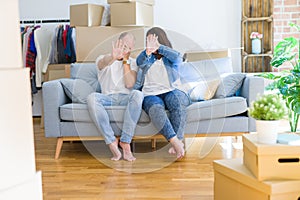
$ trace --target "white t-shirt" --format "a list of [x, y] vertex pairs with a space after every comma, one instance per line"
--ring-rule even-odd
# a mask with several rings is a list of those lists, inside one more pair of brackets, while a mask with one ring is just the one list
[[144, 85], [142, 91], [143, 92], [145, 96], [152, 95], [157, 95], [165, 93], [173, 90], [174, 88], [170, 86], [170, 84], [167, 72], [163, 62], [161, 58], [160, 60], [156, 60], [152, 65], [148, 71], [145, 77]]
[[[124, 78], [124, 71], [122, 61], [115, 61], [110, 65], [101, 70], [100, 71], [98, 67], [98, 63], [104, 56], [103, 54], [96, 59], [96, 64], [98, 71], [98, 80], [101, 86], [101, 93], [106, 94], [115, 94], [120, 93], [125, 94], [129, 94], [131, 90], [125, 87]], [[132, 70], [137, 71], [138, 69], [135, 59], [131, 58], [129, 58], [131, 62], [130, 66]]]

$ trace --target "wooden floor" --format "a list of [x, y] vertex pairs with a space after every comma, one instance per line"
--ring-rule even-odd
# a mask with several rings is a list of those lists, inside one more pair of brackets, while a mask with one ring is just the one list
[[233, 148], [232, 142], [239, 142], [241, 137], [222, 137], [187, 139], [186, 143], [187, 147], [186, 155], [184, 159], [175, 162], [173, 157], [166, 152], [168, 148], [167, 143], [161, 141], [157, 143], [157, 150], [152, 152], [151, 141], [137, 142], [135, 150], [136, 161], [132, 163], [123, 160], [115, 162], [109, 160], [111, 156], [103, 142], [82, 142], [64, 143], [59, 160], [54, 159], [56, 139], [44, 137], [44, 130], [40, 128], [40, 118], [33, 118], [34, 126], [36, 158], [36, 162], [37, 170], [42, 170], [44, 200], [75, 200], [79, 199], [86, 200], [154, 200], [158, 199], [171, 200], [213, 200], [213, 182], [214, 178], [212, 164], [213, 160], [220, 159], [228, 159], [238, 157], [242, 157], [242, 150], [237, 148]]

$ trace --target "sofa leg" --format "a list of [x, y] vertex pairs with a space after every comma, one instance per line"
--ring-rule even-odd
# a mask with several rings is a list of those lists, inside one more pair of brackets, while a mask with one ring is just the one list
[[152, 149], [156, 149], [156, 139], [151, 139], [152, 147]]
[[59, 137], [61, 138], [57, 138], [57, 143], [55, 155], [55, 159], [58, 159], [62, 148], [63, 142], [64, 141], [63, 138]]

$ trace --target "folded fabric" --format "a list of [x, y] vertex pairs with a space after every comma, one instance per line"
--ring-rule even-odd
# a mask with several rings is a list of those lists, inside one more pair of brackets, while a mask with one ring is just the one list
[[67, 96], [71, 99], [73, 103], [86, 103], [87, 101], [87, 96], [95, 91], [88, 83], [83, 80], [79, 79], [61, 79], [60, 81], [62, 85]]
[[282, 134], [278, 134], [277, 139], [277, 143], [291, 145], [299, 146], [300, 144], [300, 135], [293, 133], [280, 133]]

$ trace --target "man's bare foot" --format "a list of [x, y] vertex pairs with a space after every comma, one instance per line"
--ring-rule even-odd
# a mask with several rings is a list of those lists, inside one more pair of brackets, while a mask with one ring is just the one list
[[179, 159], [183, 158], [185, 154], [184, 145], [182, 142], [183, 141], [180, 141], [176, 136], [172, 138], [171, 137], [170, 142], [172, 146], [169, 150], [169, 154], [170, 152], [172, 155], [174, 150], [177, 157], [177, 159]]
[[121, 142], [119, 143], [123, 150], [123, 158], [128, 161], [133, 161], [137, 159], [133, 156], [133, 155], [131, 151], [130, 144], [128, 143]]
[[[170, 147], [168, 151], [170, 155], [171, 154], [176, 154], [176, 152], [173, 146], [171, 147]], [[181, 140], [180, 140], [181, 142], [183, 141]]]
[[122, 155], [118, 147], [118, 142], [117, 138], [114, 142], [108, 145], [110, 149], [111, 153], [112, 151], [113, 157], [112, 156], [111, 160], [116, 161], [121, 160], [119, 159], [123, 156]]

